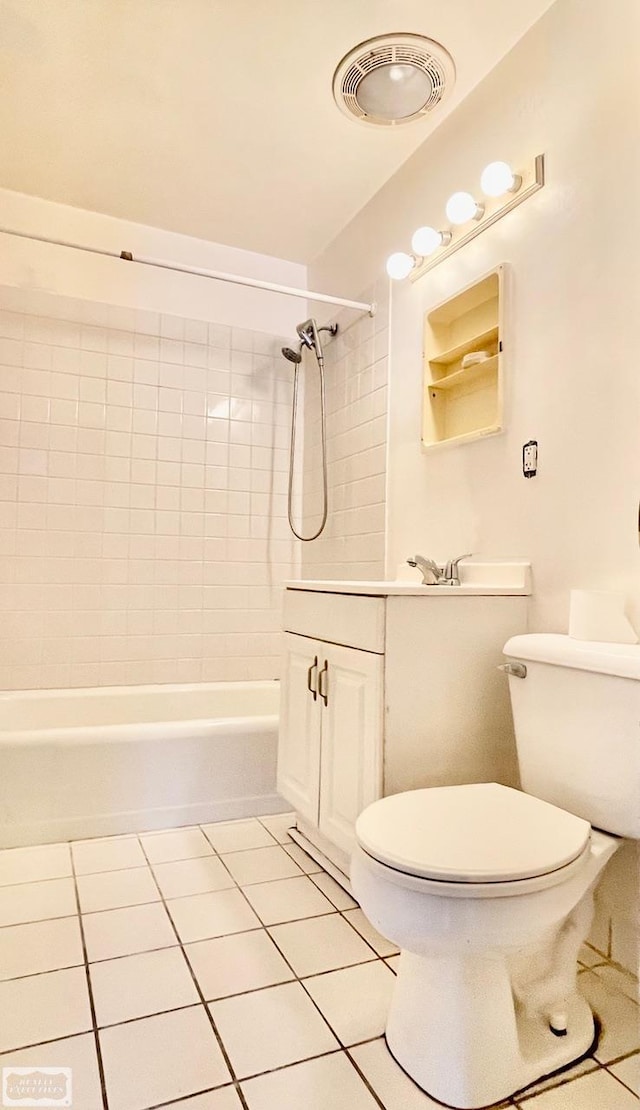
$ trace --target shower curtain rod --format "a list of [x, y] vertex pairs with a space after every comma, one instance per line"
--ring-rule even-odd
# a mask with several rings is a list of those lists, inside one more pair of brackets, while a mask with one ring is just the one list
[[115, 258], [147, 266], [178, 272], [305, 299], [359, 310], [374, 316], [376, 309], [376, 304], [355, 301], [328, 295], [219, 271], [187, 266], [157, 259], [138, 256], [127, 250], [117, 251], [85, 246], [77, 243], [0, 227], [0, 233], [20, 238], [73, 249], [92, 254]]

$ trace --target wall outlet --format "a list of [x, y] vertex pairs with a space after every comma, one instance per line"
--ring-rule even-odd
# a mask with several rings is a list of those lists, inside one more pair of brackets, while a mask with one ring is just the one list
[[532, 440], [523, 445], [522, 454], [522, 461], [523, 473], [526, 478], [531, 478], [535, 476], [537, 472], [538, 454], [538, 444], [536, 440]]

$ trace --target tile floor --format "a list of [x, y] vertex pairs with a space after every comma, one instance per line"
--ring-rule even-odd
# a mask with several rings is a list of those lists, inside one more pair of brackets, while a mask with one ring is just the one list
[[[288, 837], [289, 814], [191, 828], [0, 852], [0, 1065], [73, 1067], [73, 1110], [297, 1110], [426, 1110], [438, 1106], [403, 1074], [386, 1050], [382, 1035], [398, 957], [393, 946], [375, 932], [353, 900]], [[504, 1105], [530, 1110], [634, 1110], [640, 1077], [637, 982], [586, 947], [581, 959], [581, 986], [602, 1021], [603, 1032], [594, 1056], [563, 1075], [537, 1085]]]

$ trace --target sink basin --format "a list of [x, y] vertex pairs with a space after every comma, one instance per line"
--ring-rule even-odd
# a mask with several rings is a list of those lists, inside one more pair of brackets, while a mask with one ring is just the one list
[[286, 588], [311, 591], [379, 596], [450, 596], [529, 595], [531, 591], [531, 566], [524, 559], [500, 562], [476, 562], [460, 563], [461, 582], [460, 586], [424, 585], [417, 581], [394, 580], [292, 580], [285, 583]]

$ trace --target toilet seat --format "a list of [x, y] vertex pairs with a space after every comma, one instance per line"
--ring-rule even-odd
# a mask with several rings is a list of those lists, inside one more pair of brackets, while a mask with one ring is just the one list
[[379, 864], [418, 879], [437, 881], [448, 887], [460, 885], [460, 895], [470, 886], [513, 883], [550, 876], [580, 859], [589, 844], [591, 829], [588, 822], [530, 795], [494, 782], [448, 787], [437, 787], [406, 792], [381, 799], [365, 809], [356, 822], [356, 835], [361, 848]]

